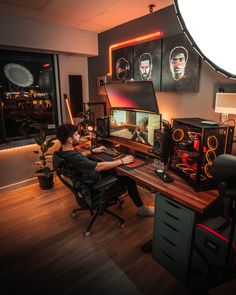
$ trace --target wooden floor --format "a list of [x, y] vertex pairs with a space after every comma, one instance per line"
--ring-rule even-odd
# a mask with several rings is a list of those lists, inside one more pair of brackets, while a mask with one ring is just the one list
[[[40, 189], [37, 184], [6, 193], [1, 193], [0, 202], [0, 293], [5, 295], [10, 293], [17, 294], [94, 294], [131, 295], [142, 294], [175, 295], [189, 294], [181, 284], [152, 258], [150, 253], [143, 253], [139, 247], [151, 238], [153, 226], [153, 218], [138, 217], [134, 206], [128, 197], [125, 198], [125, 209], [114, 208], [115, 212], [125, 218], [126, 224], [124, 229], [119, 229], [115, 221], [106, 216], [99, 217], [93, 227], [91, 236], [85, 238], [82, 233], [83, 227], [91, 217], [87, 212], [83, 212], [76, 219], [72, 220], [69, 215], [70, 210], [77, 206], [70, 192], [57, 180], [54, 188], [46, 191]], [[152, 202], [146, 198], [144, 202]]]

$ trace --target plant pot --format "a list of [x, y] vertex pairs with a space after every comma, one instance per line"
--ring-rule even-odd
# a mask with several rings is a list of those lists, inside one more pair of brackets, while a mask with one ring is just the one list
[[40, 175], [36, 176], [38, 177], [39, 186], [43, 189], [49, 189], [53, 188], [54, 184], [54, 181], [53, 174], [49, 174], [51, 175], [48, 177], [47, 177], [44, 175]]

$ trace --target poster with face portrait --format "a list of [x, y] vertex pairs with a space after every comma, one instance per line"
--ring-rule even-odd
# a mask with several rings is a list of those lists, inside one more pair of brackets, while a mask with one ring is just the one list
[[162, 70], [162, 74], [161, 91], [183, 91], [194, 92], [198, 91], [199, 85], [199, 79], [200, 57], [191, 46], [189, 42], [186, 38], [184, 34], [180, 34], [172, 37], [164, 38], [163, 41]]
[[141, 80], [145, 81], [149, 80], [153, 81], [154, 86], [155, 90], [160, 90], [161, 63], [161, 39], [157, 39], [152, 41], [139, 44], [134, 46], [134, 80]]
[[129, 46], [129, 47], [122, 48], [115, 50], [113, 50], [112, 55], [112, 80], [129, 80], [133, 78], [133, 57], [134, 51], [133, 46]]

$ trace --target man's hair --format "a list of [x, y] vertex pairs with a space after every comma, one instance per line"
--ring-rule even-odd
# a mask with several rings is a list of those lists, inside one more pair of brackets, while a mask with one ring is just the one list
[[65, 144], [68, 138], [73, 136], [73, 134], [77, 131], [78, 131], [77, 127], [75, 125], [68, 123], [67, 123], [60, 125], [56, 130], [56, 135], [57, 139], [62, 143], [60, 144]]
[[188, 52], [185, 47], [181, 46], [177, 46], [173, 48], [170, 53], [169, 58], [169, 62], [171, 62], [172, 58], [177, 55], [181, 53], [183, 53], [185, 57], [185, 60], [187, 63], [188, 59]]
[[142, 61], [149, 60], [149, 63], [152, 64], [152, 57], [150, 53], [144, 53], [140, 56], [139, 61], [139, 65]]

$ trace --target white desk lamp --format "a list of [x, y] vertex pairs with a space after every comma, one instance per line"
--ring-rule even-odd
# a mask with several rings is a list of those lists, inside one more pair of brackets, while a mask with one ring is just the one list
[[228, 119], [228, 114], [236, 114], [236, 93], [216, 93], [215, 108], [215, 112], [217, 113], [221, 113], [221, 122], [227, 121]]

